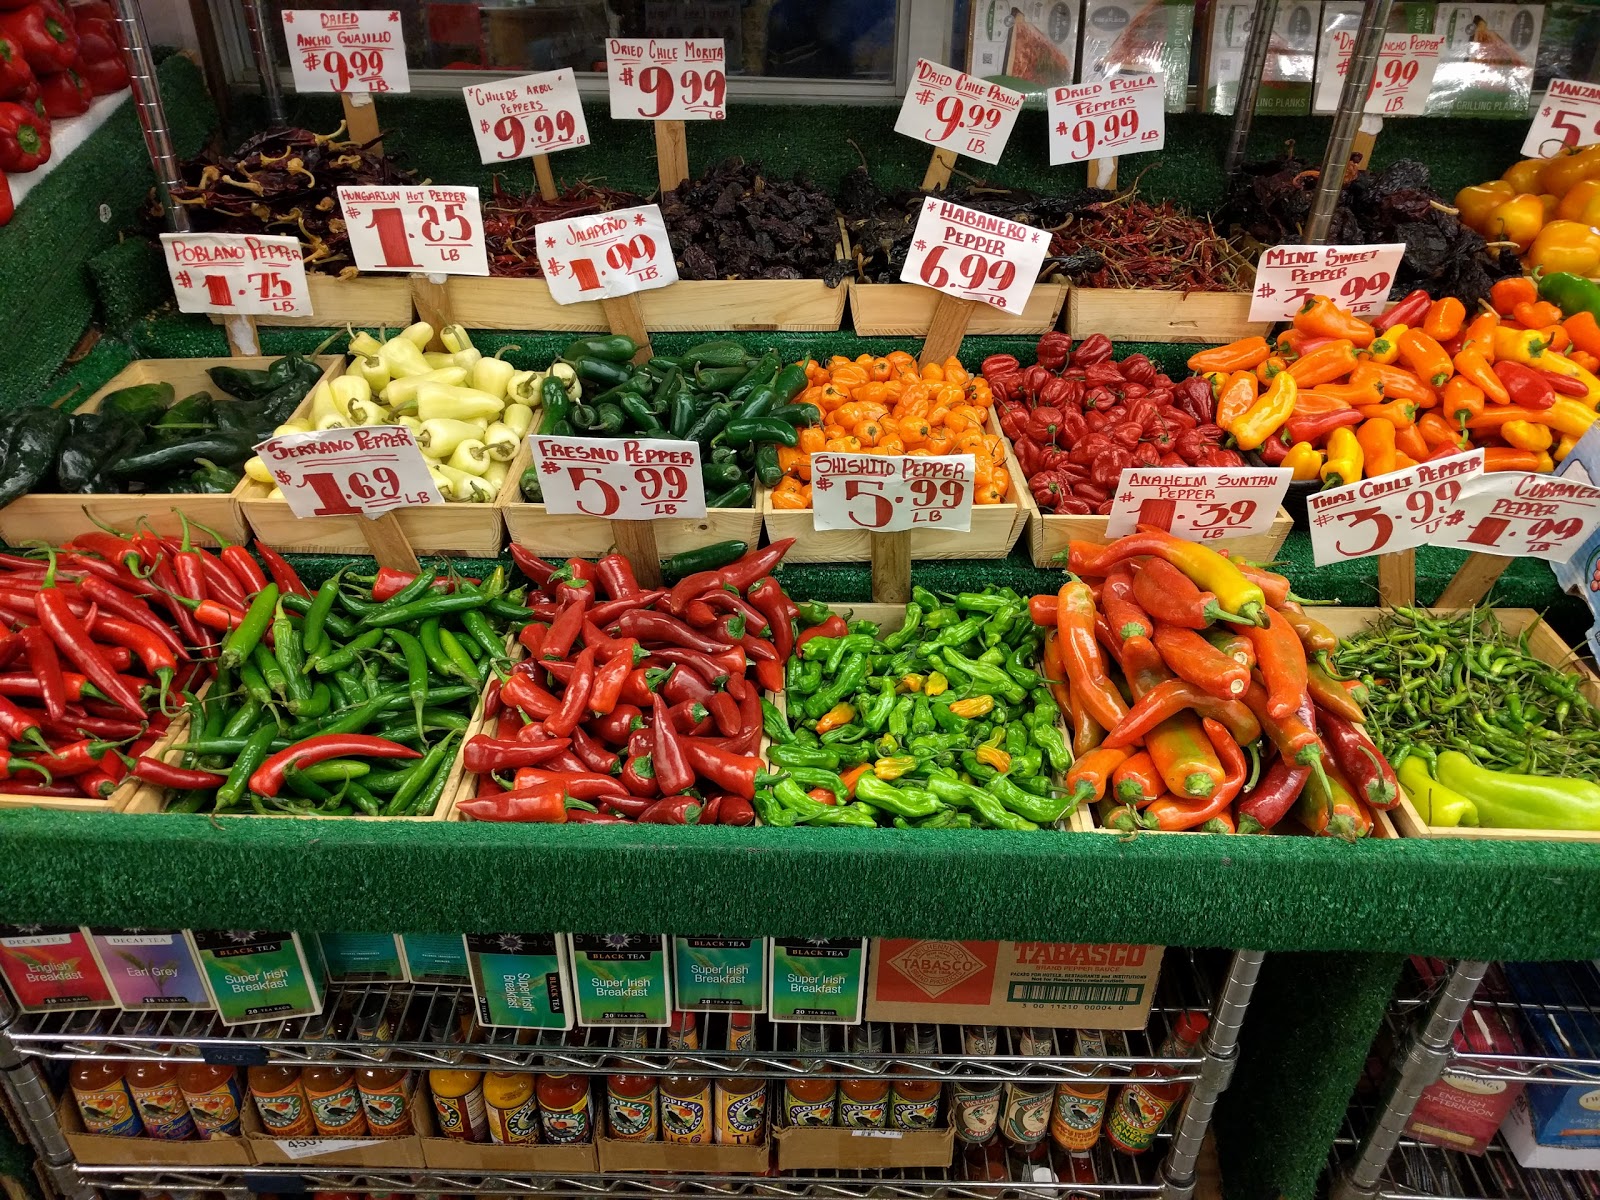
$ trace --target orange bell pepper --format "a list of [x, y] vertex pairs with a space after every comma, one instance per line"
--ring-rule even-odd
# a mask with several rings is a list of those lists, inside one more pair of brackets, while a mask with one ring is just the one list
[[1367, 420], [1356, 429], [1356, 439], [1364, 455], [1364, 471], [1368, 478], [1390, 473], [1395, 469], [1396, 442], [1394, 425], [1385, 420]]
[[1315, 335], [1348, 340], [1358, 347], [1367, 347], [1377, 336], [1372, 326], [1338, 306], [1330, 297], [1314, 296], [1308, 298], [1294, 316], [1293, 323], [1295, 328]]
[[1476, 350], [1491, 364], [1494, 360], [1493, 348], [1494, 340], [1494, 330], [1499, 327], [1499, 314], [1485, 312], [1476, 317], [1467, 326], [1462, 334], [1461, 350]]
[[1446, 341], [1456, 336], [1461, 330], [1465, 322], [1466, 310], [1462, 302], [1454, 297], [1446, 297], [1435, 301], [1431, 306], [1422, 327], [1424, 333], [1439, 341]]
[[1525, 302], [1533, 302], [1538, 299], [1537, 286], [1533, 280], [1524, 276], [1514, 276], [1497, 281], [1491, 288], [1490, 301], [1496, 313], [1502, 316], [1510, 315], [1517, 304]]
[[1475, 350], [1464, 350], [1455, 356], [1453, 364], [1457, 372], [1482, 391], [1486, 398], [1500, 404], [1509, 403], [1509, 394], [1483, 355]]
[[1433, 387], [1442, 387], [1454, 373], [1450, 357], [1433, 337], [1418, 329], [1409, 329], [1399, 340], [1400, 357], [1418, 377]]
[[1444, 387], [1442, 417], [1446, 422], [1464, 427], [1473, 418], [1482, 414], [1485, 407], [1485, 395], [1483, 390], [1464, 376], [1456, 375]]
[[1320, 347], [1298, 359], [1287, 368], [1299, 387], [1308, 389], [1346, 377], [1358, 363], [1353, 343], [1346, 339], [1340, 339]]
[[1242, 370], [1231, 374], [1217, 396], [1215, 423], [1224, 430], [1231, 430], [1234, 421], [1248, 411], [1258, 398], [1257, 378], [1252, 372]]
[[1264, 337], [1252, 337], [1196, 353], [1187, 360], [1189, 371], [1196, 373], [1223, 371], [1230, 372], [1253, 369], [1268, 358], [1271, 352]]

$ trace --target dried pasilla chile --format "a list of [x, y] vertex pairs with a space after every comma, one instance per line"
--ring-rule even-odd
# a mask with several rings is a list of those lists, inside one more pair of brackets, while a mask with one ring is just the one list
[[681, 279], [829, 279], [830, 284], [838, 284], [836, 248], [839, 243], [839, 228], [834, 199], [802, 174], [789, 179], [764, 175], [759, 165], [731, 157], [662, 196], [661, 206]]

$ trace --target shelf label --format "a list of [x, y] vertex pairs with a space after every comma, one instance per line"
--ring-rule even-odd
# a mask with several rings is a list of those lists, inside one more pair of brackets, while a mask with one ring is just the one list
[[1600, 524], [1600, 487], [1574, 479], [1529, 472], [1491, 472], [1465, 483], [1458, 503], [1464, 517], [1428, 539], [1430, 544], [1507, 557], [1534, 557], [1565, 564]]
[[488, 164], [510, 161], [589, 145], [589, 138], [573, 70], [564, 68], [550, 72], [530, 74], [485, 84], [471, 84], [462, 89], [482, 163]]
[[1483, 475], [1483, 450], [1474, 450], [1419, 464], [1411, 468], [1315, 493], [1308, 497], [1308, 513], [1315, 564], [1320, 567], [1337, 562], [1406, 550], [1424, 544], [1445, 544], [1446, 530], [1458, 527], [1467, 519], [1462, 503], [1465, 485]]
[[274, 477], [292, 511], [299, 518], [358, 515], [372, 519], [399, 508], [444, 504], [410, 428], [403, 426], [360, 426], [272, 437], [255, 447]]
[[882, 533], [934, 527], [945, 531], [970, 532], [975, 478], [974, 455], [918, 456], [817, 452], [812, 456], [813, 520], [815, 530], [865, 530]]
[[649, 520], [660, 517], [699, 518], [707, 514], [698, 443], [663, 439], [597, 438], [532, 435], [529, 440], [534, 464], [538, 469], [547, 512], [553, 515], [583, 515], [615, 520]]
[[723, 39], [651, 39], [607, 38], [607, 69], [611, 119], [639, 120], [725, 120], [726, 82], [725, 44]]
[[243, 315], [284, 314], [298, 316], [312, 315], [301, 244], [292, 236], [213, 233], [162, 233], [161, 243], [180, 312]]
[[[1421, 116], [1426, 109], [1444, 42], [1444, 35], [1414, 32], [1388, 34], [1384, 38], [1377, 69], [1363, 109], [1364, 114], [1380, 116]], [[1323, 114], [1338, 107], [1356, 38], [1354, 29], [1325, 30], [1320, 44], [1314, 109]]]
[[552, 298], [561, 305], [617, 297], [674, 284], [679, 279], [671, 246], [659, 205], [650, 205], [536, 224], [534, 240], [543, 259], [544, 275]]
[[297, 93], [407, 93], [410, 85], [401, 14], [395, 10], [285, 10], [282, 17], [295, 89]]
[[1589, 145], [1600, 142], [1600, 84], [1562, 79], [1553, 79], [1536, 113], [1522, 147], [1524, 157], [1552, 157], [1564, 148]]
[[361, 271], [473, 275], [489, 275], [478, 187], [418, 186], [341, 186], [336, 189], [356, 264]]
[[1293, 473], [1288, 468], [1124, 468], [1107, 523], [1106, 536], [1114, 538], [1133, 533], [1138, 525], [1152, 525], [1187, 540], [1206, 541], [1264, 532], [1271, 528]]
[[901, 281], [921, 284], [963, 299], [977, 300], [1005, 312], [1020, 313], [1029, 299], [1049, 246], [1049, 235], [1043, 230], [964, 207], [930, 196], [925, 199], [900, 277]]
[[1259, 260], [1249, 316], [1250, 321], [1274, 321], [1291, 319], [1309, 296], [1327, 295], [1357, 316], [1372, 316], [1382, 312], [1406, 247], [1404, 243], [1358, 246], [1276, 246], [1265, 251]]
[[342, 1139], [308, 1138], [300, 1139], [274, 1140], [274, 1144], [279, 1151], [292, 1160], [301, 1160], [383, 1144], [381, 1139]]
[[1160, 72], [1135, 75], [1115, 75], [1103, 81], [1054, 87], [1048, 92], [1049, 161], [1052, 166], [1127, 153], [1160, 151], [1165, 145], [1165, 90]]
[[773, 1022], [807, 1022], [857, 1024], [861, 1019], [867, 957], [865, 939], [848, 938], [832, 939], [773, 938], [769, 943], [769, 1020]]
[[897, 1140], [903, 1138], [904, 1134], [902, 1131], [894, 1130], [868, 1129], [851, 1129], [851, 1137]]
[[1025, 98], [1023, 94], [1000, 85], [920, 58], [894, 127], [895, 132], [930, 145], [991, 164], [999, 163]]

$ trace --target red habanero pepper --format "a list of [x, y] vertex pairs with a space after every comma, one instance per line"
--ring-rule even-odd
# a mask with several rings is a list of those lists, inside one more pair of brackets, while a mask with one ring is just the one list
[[834, 638], [842, 637], [848, 634], [848, 624], [836, 613], [831, 613], [822, 623], [811, 627], [799, 634], [795, 643], [795, 649], [801, 649], [812, 639], [819, 636]]
[[494, 738], [479, 733], [464, 744], [463, 763], [466, 770], [476, 774], [543, 764], [565, 751], [570, 744], [568, 739], [554, 739], [535, 744], [520, 741]]
[[708, 743], [705, 739], [691, 738], [682, 741], [682, 747], [693, 772], [721, 790], [752, 800], [755, 794], [755, 778], [761, 767], [761, 760], [753, 756], [737, 754]]
[[77, 666], [80, 672], [89, 677], [107, 699], [138, 717], [144, 717], [144, 709], [137, 690], [129, 687], [102, 656], [82, 623], [70, 613], [66, 596], [55, 584], [54, 572], [57, 565], [53, 553], [48, 571], [39, 594], [38, 613], [40, 624], [61, 652]]
[[693, 629], [675, 616], [637, 609], [624, 614], [617, 623], [621, 635], [635, 637], [642, 642], [658, 642], [679, 646], [709, 654], [715, 654], [728, 648], [727, 643], [715, 640]]
[[352, 734], [326, 734], [310, 737], [272, 755], [249, 777], [250, 790], [265, 796], [276, 796], [281, 788], [286, 771], [291, 767], [300, 769], [328, 759], [346, 757], [363, 757], [409, 759], [423, 757], [419, 751], [388, 740], [368, 735]]
[[257, 552], [265, 562], [272, 580], [278, 584], [281, 594], [309, 597], [311, 593], [292, 566], [279, 553], [257, 539], [256, 546]]
[[724, 736], [731, 737], [737, 736], [742, 729], [739, 706], [730, 694], [722, 691], [713, 696], [706, 706], [715, 722], [717, 730]]
[[606, 749], [579, 725], [572, 732], [571, 738], [572, 752], [584, 765], [587, 770], [609, 776], [619, 764], [619, 756], [613, 751]]
[[556, 571], [555, 565], [527, 550], [523, 547], [513, 542], [510, 548], [510, 553], [517, 568], [539, 588], [543, 590]]
[[1398, 805], [1399, 785], [1393, 769], [1360, 727], [1327, 710], [1318, 710], [1317, 724], [1334, 763], [1360, 799], [1377, 808], [1389, 809]]
[[555, 715], [561, 708], [560, 700], [539, 684], [533, 677], [530, 671], [515, 670], [501, 686], [501, 698], [504, 703], [542, 721]]
[[625, 745], [629, 737], [635, 730], [643, 728], [643, 712], [633, 704], [623, 703], [616, 706], [604, 717], [593, 723], [594, 732], [605, 742], [612, 745]]
[[164, 787], [178, 789], [204, 789], [220, 787], [226, 780], [226, 776], [212, 772], [179, 767], [148, 756], [140, 756], [131, 772], [134, 778]]
[[748, 601], [768, 622], [767, 634], [771, 639], [780, 662], [787, 662], [794, 648], [795, 633], [786, 609], [786, 598], [780, 585], [770, 576], [765, 576], [752, 585], [748, 593]]
[[599, 586], [610, 600], [628, 599], [637, 595], [641, 590], [629, 561], [621, 555], [613, 553], [600, 557], [595, 566]]
[[589, 711], [594, 717], [603, 717], [610, 713], [618, 704], [624, 684], [633, 667], [633, 654], [631, 649], [611, 656], [596, 670], [587, 703]]
[[594, 681], [596, 653], [592, 648], [585, 648], [578, 656], [570, 679], [566, 681], [560, 708], [554, 716], [544, 720], [546, 731], [558, 737], [569, 735], [583, 717]]
[[659, 795], [660, 789], [656, 778], [651, 754], [646, 753], [641, 755], [632, 755], [625, 760], [620, 778], [629, 793], [635, 797], [651, 798]]
[[666, 702], [660, 694], [652, 696], [653, 763], [659, 788], [664, 794], [677, 795], [695, 784], [695, 771], [688, 758], [685, 742], [681, 740], [668, 713]]
[[588, 612], [588, 617], [598, 628], [605, 629], [628, 611], [649, 607], [666, 595], [666, 589], [662, 588], [638, 593], [631, 597], [603, 602], [595, 605]]
[[1304, 646], [1291, 623], [1274, 608], [1269, 606], [1264, 610], [1268, 620], [1267, 626], [1241, 626], [1237, 631], [1249, 639], [1255, 650], [1257, 666], [1266, 685], [1268, 711], [1271, 716], [1281, 720], [1289, 717], [1303, 702], [1309, 683], [1308, 667]]
[[638, 823], [652, 823], [682, 825], [692, 825], [698, 823], [702, 810], [700, 803], [690, 796], [673, 796], [660, 799], [637, 817]]
[[[21, 631], [29, 668], [39, 682], [46, 709], [52, 719], [59, 722], [64, 717], [68, 698], [62, 669], [55, 646], [43, 629], [38, 626], [28, 626]], [[81, 682], [77, 688], [81, 695]]]
[[1186, 803], [1169, 793], [1153, 802], [1140, 817], [1141, 823], [1150, 828], [1170, 831], [1191, 829], [1203, 824], [1225, 811], [1238, 794], [1247, 776], [1247, 759], [1241, 747], [1220, 723], [1210, 719], [1203, 719], [1202, 726], [1225, 771], [1224, 780], [1205, 801], [1197, 803]]
[[573, 645], [581, 631], [585, 613], [588, 607], [587, 598], [580, 596], [564, 605], [546, 633], [540, 655], [541, 659], [561, 661], [567, 659]]

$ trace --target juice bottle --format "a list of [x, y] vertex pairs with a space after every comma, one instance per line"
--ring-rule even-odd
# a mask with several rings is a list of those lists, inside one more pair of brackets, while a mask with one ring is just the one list
[[[897, 1063], [890, 1095], [889, 1126], [894, 1129], [923, 1130], [935, 1128], [938, 1120], [941, 1083], [936, 1079], [909, 1079], [900, 1074], [913, 1068]], [[938, 1053], [937, 1034], [932, 1025], [912, 1025], [905, 1040], [906, 1054], [929, 1057]]]
[[[1042, 1142], [1049, 1127], [1055, 1088], [1052, 1083], [1015, 1080], [1005, 1084], [1001, 1109], [1000, 1130], [1003, 1138], [1013, 1146], [1028, 1150]], [[1048, 1057], [1054, 1054], [1053, 1031], [1047, 1028], [1024, 1028], [1017, 1032], [1018, 1052], [1024, 1056]]]
[[[824, 1076], [789, 1078], [785, 1083], [783, 1102], [784, 1124], [793, 1127], [816, 1126], [831, 1126], [835, 1123], [837, 1106], [835, 1079]], [[799, 1025], [797, 1032], [797, 1049], [799, 1053], [826, 1053], [828, 1049], [828, 1031], [826, 1025]], [[800, 1070], [816, 1070], [821, 1065], [813, 1060], [798, 1059], [793, 1064]]]
[[[376, 1067], [359, 1070], [354, 1078], [370, 1133], [377, 1137], [396, 1137], [411, 1134], [413, 1127], [409, 1107], [413, 1085], [412, 1072], [388, 1067]], [[373, 1051], [387, 1058], [390, 1029], [383, 994], [372, 993], [358, 1014], [356, 1024], [356, 1040], [374, 1046]]]
[[[999, 1118], [1001, 1088], [998, 1082], [958, 1083], [952, 1087], [951, 1122], [957, 1139], [970, 1144], [984, 1145], [995, 1136]], [[998, 1052], [998, 1029], [991, 1025], [964, 1026], [962, 1031], [963, 1053], [969, 1057], [994, 1057]]]
[[300, 1138], [312, 1136], [316, 1131], [308, 1099], [302, 1084], [302, 1070], [299, 1066], [271, 1065], [258, 1065], [247, 1068], [247, 1081], [261, 1121], [267, 1132], [275, 1137]]
[[70, 1076], [70, 1086], [77, 1104], [86, 1132], [100, 1135], [130, 1137], [142, 1136], [143, 1128], [125, 1083], [125, 1063], [84, 1059], [74, 1062]]
[[[490, 1140], [483, 1090], [483, 1072], [451, 1067], [431, 1069], [427, 1075], [439, 1133], [446, 1138], [472, 1142], [484, 1142]], [[447, 1043], [454, 1019], [450, 1002], [441, 999], [429, 1013], [426, 1037], [431, 1044]], [[464, 1054], [458, 1047], [441, 1053], [453, 1062], [460, 1062]]]
[[[675, 1073], [688, 1065], [683, 1059], [673, 1061], [674, 1073], [662, 1078], [659, 1089], [660, 1096], [662, 1140], [682, 1144], [700, 1144], [712, 1141], [712, 1088], [710, 1079]], [[668, 1032], [667, 1045], [669, 1049], [699, 1050], [700, 1042], [695, 1015], [691, 1012], [673, 1012]]]
[[[303, 1069], [301, 1080], [317, 1133], [325, 1137], [365, 1137], [369, 1132], [353, 1071], [324, 1062], [316, 1062]], [[333, 1014], [328, 1014], [315, 1040], [344, 1041]]]
[[185, 1140], [195, 1137], [195, 1127], [178, 1081], [178, 1064], [165, 1060], [150, 1060], [131, 1063], [125, 1075], [128, 1090], [148, 1137], [166, 1140]]
[[[1095, 1145], [1100, 1137], [1109, 1085], [1077, 1082], [1057, 1083], [1050, 1125], [1050, 1136], [1059, 1149], [1069, 1155], [1087, 1151]], [[1101, 1031], [1079, 1030], [1076, 1034], [1074, 1055], [1079, 1058], [1104, 1058], [1107, 1052], [1105, 1038]]]
[[592, 1114], [588, 1076], [564, 1074], [539, 1074], [536, 1085], [536, 1092], [544, 1141], [553, 1144], [578, 1144], [590, 1142], [592, 1136]]
[[186, 1064], [179, 1070], [178, 1083], [200, 1139], [239, 1135], [242, 1095], [237, 1068], [200, 1062]]
[[[766, 1080], [758, 1078], [728, 1078], [717, 1080], [715, 1087], [715, 1112], [714, 1141], [719, 1144], [759, 1144], [765, 1139], [767, 1087]], [[752, 1016], [748, 1013], [731, 1013], [729, 1017], [726, 1050], [755, 1052], [756, 1046]], [[742, 1071], [748, 1065], [746, 1060], [736, 1060], [729, 1065]]]
[[[620, 1073], [607, 1076], [607, 1129], [611, 1139], [634, 1141], [655, 1141], [659, 1135], [659, 1090], [657, 1078], [647, 1074]], [[628, 1027], [618, 1031], [615, 1044], [617, 1049], [624, 1052], [642, 1051], [649, 1047], [648, 1030], [638, 1027]]]
[[[887, 1078], [880, 1075], [871, 1077], [847, 1076], [839, 1082], [838, 1122], [841, 1126], [855, 1128], [885, 1128], [888, 1118], [890, 1082]], [[848, 1040], [850, 1052], [860, 1054], [882, 1054], [884, 1050], [884, 1037], [882, 1024], [867, 1023], [850, 1028]], [[881, 1064], [873, 1060], [857, 1060], [854, 1065], [863, 1071], [881, 1070]]]
[[[1164, 1066], [1152, 1066], [1139, 1069], [1143, 1080], [1122, 1085], [1107, 1113], [1105, 1125], [1106, 1137], [1113, 1147], [1127, 1154], [1138, 1154], [1148, 1150], [1169, 1113], [1186, 1091], [1186, 1083], [1155, 1083], [1154, 1078], [1172, 1073], [1171, 1068]], [[1158, 1054], [1163, 1060], [1191, 1055], [1210, 1022], [1205, 1013], [1186, 1012], [1180, 1016]]]

